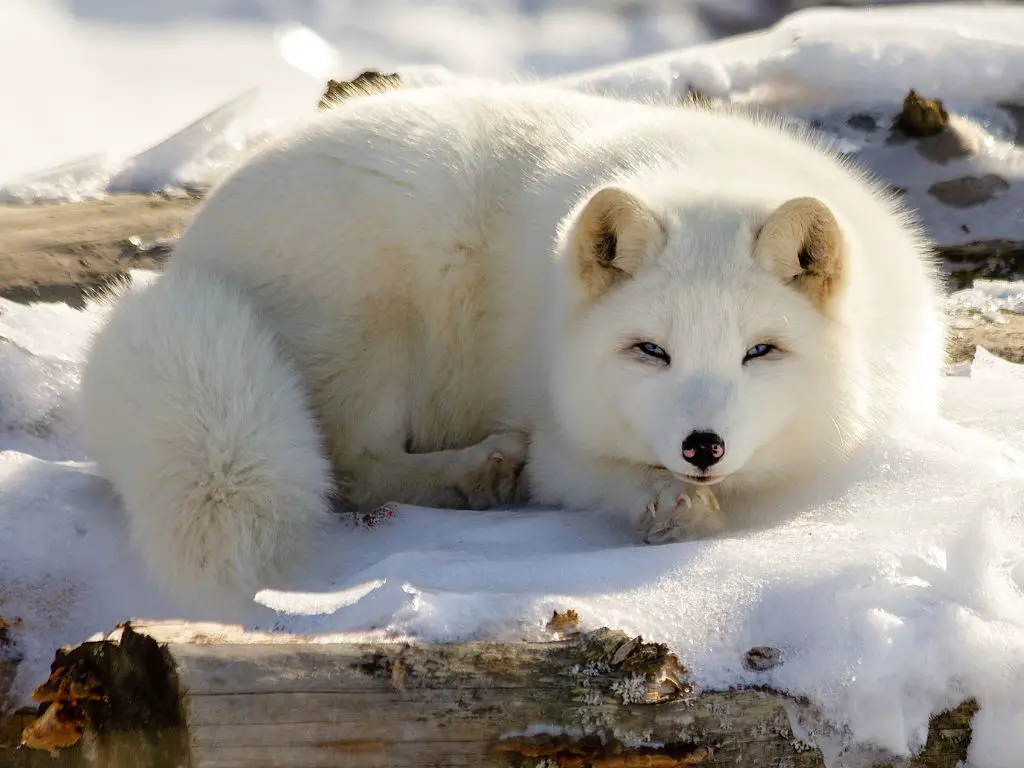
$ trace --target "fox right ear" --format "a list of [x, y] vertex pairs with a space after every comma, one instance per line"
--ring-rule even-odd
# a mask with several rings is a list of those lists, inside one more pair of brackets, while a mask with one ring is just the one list
[[844, 263], [844, 245], [842, 231], [834, 215], [825, 203], [815, 198], [803, 197], [789, 200], [777, 208], [761, 229], [754, 246], [754, 259], [785, 282], [804, 294], [820, 309], [824, 309], [843, 283]]
[[664, 236], [662, 228], [651, 210], [633, 194], [617, 187], [604, 187], [591, 196], [580, 211], [569, 235], [569, 246], [576, 276], [590, 297], [597, 298], [617, 283], [632, 276], [655, 250], [664, 246]]

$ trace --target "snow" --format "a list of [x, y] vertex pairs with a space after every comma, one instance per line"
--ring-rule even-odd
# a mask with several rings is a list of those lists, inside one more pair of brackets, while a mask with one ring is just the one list
[[[551, 510], [475, 512], [399, 507], [396, 515], [368, 529], [340, 517], [292, 589], [259, 592], [248, 624], [331, 639], [341, 635], [389, 634], [425, 640], [545, 637], [543, 627], [552, 610], [576, 609], [586, 629], [609, 625], [669, 644], [694, 675], [698, 689], [761, 683], [809, 696], [821, 709], [821, 723], [809, 725], [817, 742], [833, 756], [852, 743], [905, 755], [923, 745], [928, 715], [973, 695], [980, 701], [970, 759], [980, 768], [1014, 765], [1024, 741], [1024, 429], [1020, 401], [1024, 369], [980, 351], [969, 375], [945, 379], [944, 419], [896, 429], [886, 442], [865, 452], [841, 481], [762, 501], [757, 509], [729, 510], [739, 529], [722, 539], [658, 547], [634, 546], [625, 530], [606, 520]], [[170, 618], [182, 615], [160, 595], [128, 543], [123, 513], [83, 451], [75, 423], [74, 396], [84, 345], [103, 317], [96, 306], [80, 311], [58, 304], [24, 306], [0, 299], [0, 553], [0, 614], [23, 620], [17, 636], [25, 658], [17, 684], [21, 696], [40, 681], [58, 643], [76, 643], [129, 617]], [[784, 664], [762, 673], [745, 670], [743, 656], [752, 645], [780, 648]], [[135, 272], [135, 291], [159, 277]]]
[[[709, 32], [691, 3], [668, 0], [635, 0], [633, 13], [618, 17], [609, 12], [616, 2], [556, 3], [525, 0], [334, 0], [316, 3], [305, 0], [262, 0], [258, 3], [207, 0], [4, 0], [0, 34], [0, 70], [21, 75], [5, 79], [3, 114], [21, 117], [4, 121], [0, 146], [0, 185], [15, 184], [8, 197], [33, 199], [19, 184], [25, 175], [86, 159], [93, 184], [81, 190], [73, 180], [65, 188], [41, 190], [47, 198], [97, 193], [95, 178], [218, 106], [257, 86], [261, 93], [243, 122], [247, 131], [256, 132], [284, 124], [316, 103], [326, 77], [354, 76], [362, 69], [440, 68], [486, 76], [572, 71], [709, 39]], [[335, 56], [309, 35], [305, 41], [284, 34], [298, 22], [329, 40]], [[247, 142], [236, 134], [222, 150], [243, 151]], [[282, 57], [276, 42], [284, 37], [288, 59]], [[302, 64], [314, 78], [289, 65], [288, 60]], [[197, 178], [220, 167], [196, 170]]]
[[1017, 73], [1024, 64], [1024, 14], [1014, 7], [955, 4], [880, 8], [864, 10], [814, 8], [788, 16], [768, 30], [660, 54], [626, 64], [618, 63], [596, 71], [565, 78], [569, 82], [586, 81], [601, 88], [634, 94], [638, 92], [678, 96], [691, 84], [712, 97], [754, 98], [757, 92], [770, 91], [769, 98], [793, 104], [796, 97], [813, 100], [816, 104], [900, 101], [911, 86], [925, 93], [938, 93], [952, 102], [993, 102], [1020, 97]]
[[[886, 441], [863, 452], [840, 481], [760, 500], [756, 509], [728, 510], [738, 529], [721, 539], [658, 547], [634, 546], [627, 531], [604, 519], [548, 510], [483, 513], [406, 507], [370, 528], [340, 518], [294, 585], [257, 594], [248, 625], [316, 635], [318, 641], [355, 633], [441, 640], [476, 638], [540, 638], [552, 610], [576, 609], [585, 627], [612, 626], [670, 645], [703, 688], [748, 684], [769, 685], [812, 698], [822, 719], [803, 724], [835, 766], [849, 746], [906, 755], [922, 746], [929, 715], [973, 695], [979, 700], [969, 763], [977, 768], [1016, 766], [1024, 749], [1024, 409], [1020, 408], [1024, 369], [979, 350], [972, 366], [944, 380], [943, 419], [895, 427]], [[232, 18], [226, 3], [179, 1], [171, 24], [171, 4], [105, 0], [7, 0], [0, 32], [0, 63], [13, 72], [31, 62], [31, 77], [9, 79], [4, 113], [25, 116], [0, 126], [0, 200], [73, 199], [127, 189], [172, 189], [211, 182], [263, 136], [313, 109], [325, 74], [354, 74], [367, 66], [398, 70], [413, 85], [468, 74], [504, 77], [527, 70], [554, 76], [583, 67], [602, 67], [559, 79], [562, 84], [648, 98], [679, 98], [689, 86], [736, 103], [776, 107], [795, 119], [814, 121], [888, 181], [904, 188], [932, 234], [946, 243], [990, 237], [1024, 238], [1023, 165], [1015, 123], [999, 104], [1019, 98], [1024, 59], [1024, 10], [994, 5], [801, 11], [766, 31], [683, 48], [711, 37], [692, 5], [668, 2], [641, 3], [644, 13], [614, 22], [598, 5], [496, 2], [354, 3], [267, 2], [252, 19]], [[76, 425], [75, 394], [84, 344], [102, 321], [102, 309], [0, 302], [0, 616], [20, 617], [18, 697], [42, 680], [56, 645], [79, 642], [130, 617], [180, 617], [155, 588], [128, 542], [123, 513], [83, 449]], [[976, 156], [941, 164], [886, 139], [888, 122], [911, 85], [966, 116], [979, 146]], [[950, 316], [979, 315], [993, 321], [1024, 308], [1024, 282], [981, 281], [949, 298]], [[1012, 182], [1008, 192], [972, 209], [938, 207], [926, 192], [934, 181], [992, 172]], [[752, 645], [779, 648], [785, 663], [764, 672], [748, 671], [742, 659]], [[851, 114], [871, 115], [878, 130], [851, 127]], [[755, 14], [755, 3], [736, 2], [735, 14]], [[159, 277], [136, 272], [136, 291]]]
[[993, 322], [1000, 322], [1002, 312], [1024, 314], [1024, 293], [1019, 282], [1002, 280], [975, 280], [971, 288], [954, 292], [949, 298], [948, 309], [955, 317], [972, 313], [976, 313]]
[[[98, 27], [73, 24], [52, 0], [11, 0], [21, 24], [0, 27], [0, 65], [18, 66], [25, 51], [48, 48], [31, 78], [17, 81], [5, 104], [15, 113], [32, 115], [37, 119], [9, 122], [0, 145], [0, 201], [28, 202], [83, 199], [115, 191], [172, 191], [210, 185], [260, 140], [312, 111], [327, 76], [352, 76], [367, 67], [398, 71], [410, 86], [453, 80], [464, 74], [505, 79], [531, 74], [551, 77], [564, 86], [645, 99], [679, 100], [691, 87], [713, 98], [773, 111], [814, 126], [870, 170], [901, 190], [933, 239], [948, 245], [984, 239], [1024, 239], [1024, 160], [1013, 110], [1024, 120], [1019, 73], [1024, 67], [1024, 10], [1012, 7], [949, 4], [845, 9], [809, 9], [786, 17], [770, 29], [685, 47], [710, 36], [697, 5], [645, 0], [634, 14], [611, 16], [605, 8], [571, 3], [523, 3], [530, 13], [520, 13], [516, 3], [438, 2], [413, 5], [396, 0], [373, 5], [323, 4], [315, 14], [297, 0], [267, 4], [258, 24], [234, 25], [199, 2], [178, 26]], [[888, 127], [909, 88], [940, 99], [957, 115], [972, 156], [937, 161], [890, 137]], [[968, 176], [983, 177], [996, 174], [1009, 185], [982, 205], [949, 206], [929, 193], [932, 185]], [[87, 12], [132, 20], [161, 17], [160, 2], [145, 11], [115, 0], [78, 0]], [[145, 75], [125, 75], [124, 61], [146, 60]], [[757, 3], [738, 2], [731, 13], [756, 17]], [[599, 67], [565, 75], [589, 64]], [[76, 130], [66, 130], [70, 114]]]

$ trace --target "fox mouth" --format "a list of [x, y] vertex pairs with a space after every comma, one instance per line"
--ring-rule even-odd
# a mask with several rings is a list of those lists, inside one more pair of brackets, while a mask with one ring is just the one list
[[705, 486], [715, 485], [725, 479], [725, 475], [712, 475], [708, 474], [700, 475], [695, 475], [680, 473], [672, 473], [678, 478], [694, 485]]
[[716, 475], [710, 474], [693, 474], [678, 472], [668, 469], [668, 466], [660, 465], [651, 465], [653, 469], [664, 471], [668, 472], [678, 479], [690, 484], [700, 486], [711, 486], [719, 483], [726, 479], [727, 474]]

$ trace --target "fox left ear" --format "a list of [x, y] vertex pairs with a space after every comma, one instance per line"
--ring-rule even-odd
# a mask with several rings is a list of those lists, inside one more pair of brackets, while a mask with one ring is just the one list
[[621, 281], [631, 278], [645, 263], [653, 251], [664, 246], [664, 234], [653, 212], [642, 200], [627, 190], [612, 185], [600, 189], [585, 202], [570, 225], [567, 235], [575, 276], [589, 297], [596, 298]]
[[844, 254], [842, 231], [832, 211], [820, 200], [810, 197], [793, 198], [779, 206], [763, 226], [754, 244], [754, 260], [808, 297], [817, 308], [823, 309], [840, 286], [843, 278]]

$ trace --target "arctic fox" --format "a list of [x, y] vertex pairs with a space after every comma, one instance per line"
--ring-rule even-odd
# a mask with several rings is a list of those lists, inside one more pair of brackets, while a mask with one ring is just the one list
[[209, 605], [248, 597], [296, 563], [337, 497], [358, 510], [390, 502], [481, 509], [520, 501], [629, 516], [644, 542], [664, 542], [706, 535], [722, 528], [732, 494], [804, 479], [840, 462], [894, 418], [935, 405], [943, 342], [936, 280], [921, 234], [883, 189], [809, 138], [773, 122], [726, 111], [632, 102], [535, 85], [477, 85], [392, 91], [347, 101], [259, 151], [212, 192], [183, 236], [163, 278], [121, 300], [94, 341], [82, 379], [83, 425], [98, 466], [120, 494], [131, 519], [134, 540], [160, 582], [177, 596]]

